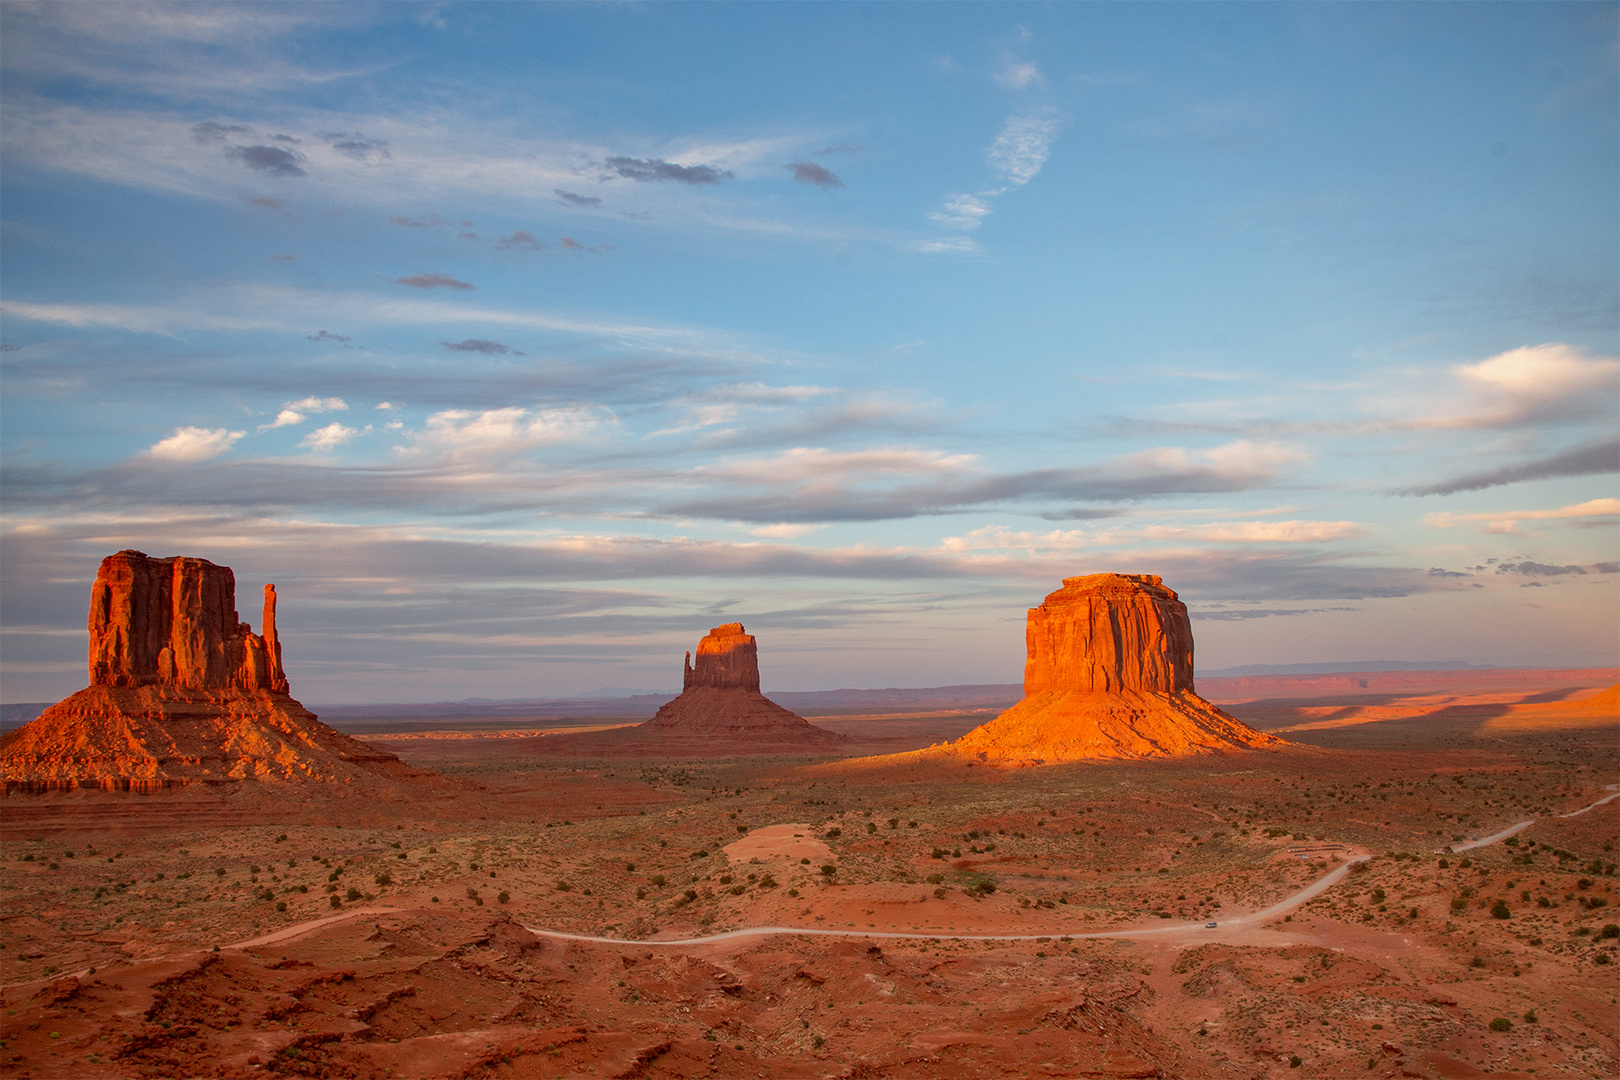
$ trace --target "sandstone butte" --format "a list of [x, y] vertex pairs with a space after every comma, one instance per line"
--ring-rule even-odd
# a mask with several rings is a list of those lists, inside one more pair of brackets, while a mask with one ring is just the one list
[[646, 735], [700, 739], [716, 743], [738, 743], [752, 747], [836, 747], [848, 741], [846, 736], [818, 727], [766, 698], [760, 691], [757, 642], [738, 622], [716, 627], [698, 643], [695, 667], [691, 652], [685, 656], [683, 693], [660, 708], [653, 718], [631, 730]]
[[275, 586], [265, 585], [262, 635], [239, 621], [235, 607], [235, 580], [232, 570], [195, 557], [155, 558], [127, 549], [103, 559], [93, 586], [88, 618], [90, 686], [53, 705], [38, 718], [0, 739], [0, 778], [8, 791], [40, 792], [78, 788], [145, 792], [197, 783], [224, 784], [242, 780], [352, 782], [369, 774], [403, 777], [415, 774], [395, 757], [331, 729], [289, 695], [275, 623]]
[[1100, 574], [1066, 579], [1039, 607], [1029, 610], [1026, 626], [1025, 696], [1018, 704], [946, 747], [953, 752], [987, 761], [1038, 763], [1107, 758], [1153, 758], [1282, 745], [1281, 739], [1255, 731], [1194, 693], [1192, 632], [1186, 606], [1154, 575]]

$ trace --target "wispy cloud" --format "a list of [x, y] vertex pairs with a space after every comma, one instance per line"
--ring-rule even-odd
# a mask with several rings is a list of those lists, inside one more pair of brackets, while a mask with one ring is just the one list
[[1011, 185], [1020, 186], [1027, 184], [1040, 172], [1050, 154], [1050, 145], [1057, 131], [1056, 118], [1043, 114], [1018, 116], [1009, 119], [988, 152], [989, 161], [998, 176]]
[[995, 80], [1002, 85], [1014, 89], [1025, 89], [1032, 85], [1038, 85], [1045, 82], [1035, 62], [1009, 60], [1002, 70], [994, 74]]
[[1499, 534], [1516, 533], [1519, 522], [1620, 517], [1620, 499], [1605, 497], [1554, 509], [1506, 511], [1477, 513], [1459, 513], [1441, 512], [1424, 515], [1424, 521], [1429, 525], [1440, 528], [1451, 528], [1467, 524], [1486, 523], [1486, 532]]

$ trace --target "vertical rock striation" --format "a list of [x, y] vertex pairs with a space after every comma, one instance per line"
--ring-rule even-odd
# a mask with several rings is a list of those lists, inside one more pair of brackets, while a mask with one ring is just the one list
[[52, 706], [37, 719], [0, 739], [0, 777], [6, 789], [39, 792], [80, 787], [145, 792], [192, 783], [222, 784], [245, 779], [354, 782], [368, 772], [403, 776], [411, 773], [394, 756], [338, 733], [289, 696], [275, 621], [275, 586], [265, 585], [262, 635], [237, 618], [234, 576], [230, 568], [188, 557], [155, 558], [127, 549], [103, 560], [92, 588], [87, 625], [89, 687]]
[[1104, 758], [1159, 757], [1278, 745], [1282, 741], [1251, 729], [1198, 696], [1194, 690], [1193, 641], [1186, 605], [1157, 576], [1101, 574], [1068, 579], [1027, 616], [1024, 700], [949, 746], [954, 750], [986, 760], [1040, 762]]
[[275, 586], [265, 585], [264, 635], [254, 635], [249, 625], [240, 621], [235, 608], [235, 580], [232, 570], [202, 559], [182, 557], [154, 558], [136, 550], [125, 550], [103, 559], [93, 586], [88, 622], [90, 683], [94, 686], [129, 687], [168, 685], [198, 690], [239, 688], [287, 692], [274, 625]]

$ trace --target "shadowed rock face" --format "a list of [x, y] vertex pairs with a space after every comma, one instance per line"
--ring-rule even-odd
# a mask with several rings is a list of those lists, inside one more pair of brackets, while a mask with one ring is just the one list
[[95, 686], [130, 687], [166, 685], [191, 689], [262, 689], [285, 692], [288, 688], [275, 629], [275, 586], [265, 586], [264, 635], [255, 635], [235, 610], [235, 583], [232, 571], [200, 558], [152, 558], [139, 551], [125, 550], [102, 560], [93, 589], [88, 619], [90, 683]]
[[243, 780], [349, 783], [379, 776], [400, 778], [414, 774], [393, 756], [335, 731], [289, 696], [275, 623], [275, 586], [265, 585], [262, 636], [237, 619], [233, 571], [200, 558], [156, 558], [128, 549], [103, 560], [93, 587], [88, 618], [90, 684], [0, 740], [0, 777], [6, 789], [36, 792], [82, 788], [146, 792], [193, 783], [220, 784]]
[[696, 666], [692, 666], [691, 653], [687, 654], [684, 676], [683, 688], [703, 687], [732, 688], [758, 692], [760, 687], [756, 638], [744, 632], [743, 624], [733, 623], [716, 627], [699, 642]]
[[1068, 579], [1027, 616], [1024, 700], [949, 746], [952, 751], [991, 760], [1031, 763], [1102, 758], [1162, 757], [1277, 745], [1282, 740], [1253, 730], [1194, 693], [1192, 636], [1186, 607], [1158, 576], [1103, 574]]

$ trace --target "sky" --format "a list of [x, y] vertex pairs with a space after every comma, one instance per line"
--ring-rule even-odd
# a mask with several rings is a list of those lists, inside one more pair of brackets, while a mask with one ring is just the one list
[[257, 628], [256, 594], [272, 580], [292, 693], [312, 704], [549, 697], [613, 688], [678, 692], [683, 654], [713, 625], [740, 620], [759, 639], [766, 691], [1018, 682], [1025, 613], [1070, 575], [1156, 573], [1189, 604], [1199, 668], [1388, 660], [1577, 668], [1620, 663], [1620, 102], [1615, 3], [1365, 4], [5, 4], [0, 14], [0, 698], [51, 701], [85, 685], [85, 609], [99, 559], [121, 549], [206, 558], [235, 569], [241, 614]]

